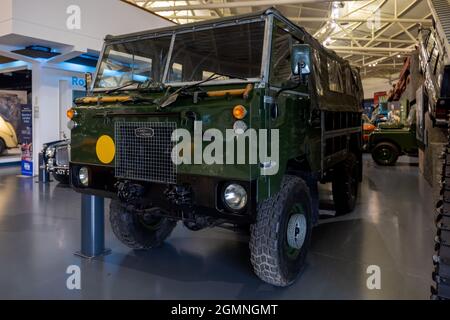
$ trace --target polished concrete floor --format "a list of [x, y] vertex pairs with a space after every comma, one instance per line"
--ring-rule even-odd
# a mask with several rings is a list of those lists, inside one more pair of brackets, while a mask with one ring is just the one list
[[[75, 256], [80, 244], [80, 196], [69, 189], [53, 183], [46, 188], [29, 179], [17, 177], [18, 169], [0, 169], [0, 298], [9, 299], [179, 299], [428, 299], [431, 280], [434, 229], [432, 221], [433, 213], [432, 190], [418, 173], [417, 160], [403, 157], [396, 167], [378, 167], [366, 156], [364, 178], [356, 211], [344, 217], [324, 219], [314, 231], [313, 242], [305, 270], [297, 282], [289, 288], [275, 288], [260, 281], [252, 274], [246, 237], [225, 230], [215, 229], [193, 233], [179, 225], [163, 247], [150, 252], [133, 252], [114, 239], [108, 223], [106, 227], [106, 243], [113, 253], [100, 259], [87, 261]], [[68, 290], [66, 268], [74, 264], [81, 268], [81, 290]], [[367, 268], [371, 265], [379, 266], [381, 271], [381, 290], [367, 289]], [[325, 198], [329, 197], [325, 189]]]

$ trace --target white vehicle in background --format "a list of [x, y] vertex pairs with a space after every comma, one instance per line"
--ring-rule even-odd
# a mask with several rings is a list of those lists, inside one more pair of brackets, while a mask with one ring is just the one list
[[1, 155], [8, 149], [14, 148], [18, 146], [18, 142], [15, 130], [11, 124], [12, 123], [10, 123], [6, 121], [0, 116], [0, 155]]

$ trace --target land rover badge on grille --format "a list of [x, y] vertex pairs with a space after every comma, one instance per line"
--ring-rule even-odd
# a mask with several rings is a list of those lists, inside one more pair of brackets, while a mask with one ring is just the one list
[[137, 128], [136, 130], [135, 128], [135, 133], [136, 137], [141, 138], [151, 138], [153, 137], [155, 133], [153, 129], [151, 128]]

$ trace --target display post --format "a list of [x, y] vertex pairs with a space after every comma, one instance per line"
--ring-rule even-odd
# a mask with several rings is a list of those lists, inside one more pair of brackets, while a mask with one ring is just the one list
[[[23, 176], [33, 176], [33, 160], [32, 151], [33, 147], [32, 126], [32, 109], [31, 105], [27, 104], [28, 105], [22, 105], [21, 114], [21, 129], [19, 133], [20, 140], [21, 146], [21, 151], [22, 155], [21, 158], [21, 172]], [[39, 160], [39, 166], [41, 166], [41, 159], [37, 159]], [[47, 178], [44, 182], [48, 182], [50, 180]], [[45, 166], [45, 162], [43, 165]], [[38, 180], [41, 181], [41, 179]]]
[[44, 155], [41, 151], [39, 154], [38, 164], [39, 162], [39, 169], [38, 182], [41, 183], [45, 184], [50, 182], [50, 178], [49, 173], [46, 169], [46, 165], [44, 159]]
[[93, 195], [84, 195], [83, 193], [81, 204], [81, 250], [75, 254], [86, 259], [91, 259], [103, 255], [109, 254], [110, 250], [105, 248], [104, 218], [104, 199]]

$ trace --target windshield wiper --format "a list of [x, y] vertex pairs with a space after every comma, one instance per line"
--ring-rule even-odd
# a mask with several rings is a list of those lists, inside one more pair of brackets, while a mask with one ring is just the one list
[[228, 75], [222, 73], [218, 74], [219, 73], [214, 73], [206, 79], [195, 83], [194, 84], [190, 84], [183, 86], [175, 91], [171, 94], [166, 97], [168, 98], [163, 98], [161, 103], [160, 104], [159, 109], [163, 109], [170, 105], [176, 101], [181, 92], [200, 86], [200, 85], [208, 82], [213, 81], [225, 76], [231, 79], [237, 79], [247, 81], [249, 80], [246, 78], [236, 76]]
[[142, 82], [135, 80], [131, 80], [120, 86], [109, 90], [104, 93], [109, 94], [110, 94], [114, 92], [118, 91], [134, 84], [139, 84]]
[[161, 83], [153, 79], [149, 79], [144, 82], [143, 82], [136, 80], [131, 80], [120, 86], [107, 91], [106, 90], [106, 94], [110, 94], [114, 92], [118, 91], [134, 84], [138, 84], [136, 89], [139, 90], [155, 90], [160, 91], [164, 90], [164, 84]]

